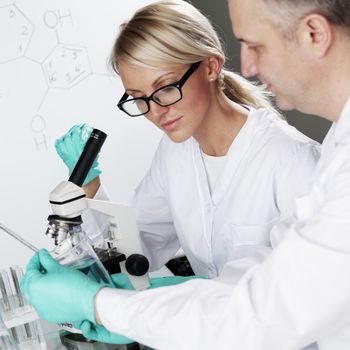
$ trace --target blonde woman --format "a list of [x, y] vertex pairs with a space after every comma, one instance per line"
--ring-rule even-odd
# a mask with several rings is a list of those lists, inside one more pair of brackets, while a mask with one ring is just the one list
[[[130, 20], [122, 25], [111, 54], [111, 63], [126, 89], [118, 104], [119, 109], [129, 117], [144, 116], [164, 132], [150, 169], [136, 190], [133, 202], [145, 254], [150, 261], [151, 270], [157, 270], [170, 260], [181, 247], [184, 251], [195, 274], [212, 278], [219, 277], [220, 281], [232, 286], [243, 271], [262, 259], [270, 250], [270, 230], [277, 221], [293, 215], [294, 198], [307, 192], [309, 179], [318, 158], [318, 145], [285, 122], [271, 105], [263, 89], [224, 68], [225, 58], [220, 41], [208, 19], [189, 3], [181, 0], [155, 2], [138, 10]], [[178, 337], [178, 343], [168, 344], [170, 325], [151, 330], [142, 322], [128, 323], [132, 319], [138, 320], [140, 308], [149, 316], [150, 309], [142, 303], [143, 297], [150, 301], [150, 291], [137, 293], [105, 288], [96, 297], [96, 309], [104, 326], [111, 331], [118, 332], [159, 349], [196, 349], [195, 340], [181, 340], [181, 334], [172, 335], [172, 339]], [[64, 162], [74, 165], [77, 159], [72, 155], [81, 152], [82, 137], [90, 127], [84, 125], [74, 127], [56, 142], [56, 147]], [[187, 283], [164, 290], [164, 299], [160, 297], [160, 304], [169, 303], [180, 294], [190, 303], [177, 311], [184, 316], [191, 307], [191, 290], [186, 290]], [[105, 198], [98, 174], [102, 171], [95, 165], [85, 189], [89, 196]], [[123, 298], [129, 309], [123, 323], [118, 309]], [[98, 332], [87, 334], [96, 339], [108, 341]], [[94, 218], [92, 213], [85, 219], [86, 231]], [[224, 266], [233, 266], [229, 273], [221, 274]], [[157, 313], [153, 309], [154, 324], [157, 324]], [[67, 307], [66, 321], [72, 321]], [[65, 282], [57, 275], [57, 285]]]
[[[317, 145], [288, 124], [276, 113], [262, 90], [238, 75], [223, 69], [225, 57], [218, 37], [207, 18], [191, 5], [184, 1], [163, 1], [146, 6], [139, 10], [130, 21], [122, 25], [111, 55], [111, 64], [120, 76], [126, 91], [117, 105], [128, 117], [144, 116], [164, 132], [150, 170], [136, 190], [133, 202], [146, 255], [150, 260], [152, 270], [160, 269], [182, 247], [195, 273], [212, 278], [218, 276], [224, 264], [228, 261], [248, 256], [261, 246], [269, 246], [269, 232], [274, 223], [278, 220], [292, 215], [293, 199], [307, 190], [309, 184], [304, 180], [309, 178], [318, 157]], [[71, 160], [70, 151], [75, 144], [66, 147], [72, 133], [81, 135], [87, 126], [76, 127], [55, 143], [63, 160]], [[87, 187], [91, 197], [100, 186], [97, 176]], [[97, 196], [102, 197], [102, 187]]]

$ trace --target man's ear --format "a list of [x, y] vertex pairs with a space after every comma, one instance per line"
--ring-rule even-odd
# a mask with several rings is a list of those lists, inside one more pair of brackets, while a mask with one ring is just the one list
[[321, 57], [325, 55], [332, 44], [334, 38], [334, 34], [333, 29], [330, 23], [324, 16], [317, 14], [309, 14], [300, 21], [296, 33], [298, 42], [305, 51], [314, 57]]

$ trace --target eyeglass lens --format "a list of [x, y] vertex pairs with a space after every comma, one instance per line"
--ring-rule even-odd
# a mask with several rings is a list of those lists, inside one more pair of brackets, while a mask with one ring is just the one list
[[[181, 99], [181, 93], [179, 89], [175, 86], [167, 86], [160, 89], [151, 95], [149, 99], [162, 106], [167, 106], [173, 104]], [[122, 106], [123, 106], [124, 111], [131, 115], [138, 115], [147, 113], [149, 110], [149, 104], [144, 99], [140, 99], [136, 98], [137, 99], [133, 99], [125, 101]]]

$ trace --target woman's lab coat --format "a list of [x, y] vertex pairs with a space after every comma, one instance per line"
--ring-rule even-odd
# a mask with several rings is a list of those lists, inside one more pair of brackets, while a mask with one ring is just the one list
[[182, 143], [174, 143], [165, 134], [156, 153], [150, 170], [137, 189], [133, 202], [145, 254], [150, 258], [152, 270], [157, 270], [170, 260], [181, 246], [196, 275], [204, 275], [212, 278], [217, 276], [226, 262], [251, 255], [260, 246], [270, 247], [269, 233], [272, 227], [280, 217], [288, 217], [292, 214], [294, 198], [299, 195], [305, 194], [309, 187], [309, 180], [319, 156], [319, 145], [302, 134], [266, 109], [261, 109], [250, 113], [246, 122], [229, 148], [225, 166], [211, 194], [199, 145], [195, 139], [191, 138]]
[[[229, 281], [243, 259], [229, 262], [224, 266], [219, 279], [205, 280], [192, 280], [179, 286], [166, 287], [140, 292], [129, 292], [107, 288], [101, 290], [96, 299], [97, 308], [102, 323], [111, 331], [120, 333], [157, 349], [176, 350], [198, 349], [281, 350], [298, 349], [316, 340], [320, 350], [345, 350], [350, 348], [350, 98], [338, 122], [334, 124], [322, 146], [321, 158], [315, 170], [311, 190], [296, 200], [295, 216], [276, 225], [272, 231], [273, 251], [263, 262], [251, 268], [234, 287]], [[263, 152], [269, 140], [273, 144], [275, 138], [265, 140], [265, 134], [274, 134], [275, 125], [283, 125], [270, 117], [264, 117], [250, 119], [260, 125], [270, 123], [270, 127], [256, 127], [266, 132], [251, 134], [247, 140], [253, 148], [264, 153], [268, 162], [277, 152]], [[253, 190], [259, 203], [264, 202], [259, 197], [262, 193], [255, 184], [266, 170], [262, 158], [247, 158], [259, 160], [260, 170], [255, 173], [256, 179], [240, 177], [240, 182], [232, 177], [231, 184], [237, 183], [235, 188], [239, 188], [239, 183], [247, 190]], [[288, 180], [282, 181], [283, 175], [274, 180], [279, 182], [281, 198], [289, 186], [303, 180], [291, 168], [289, 173], [284, 173]], [[243, 219], [228, 207], [226, 211], [228, 215], [227, 223]], [[198, 247], [207, 247], [206, 253], [211, 251], [207, 246], [208, 232], [204, 239], [198, 238]], [[258, 209], [252, 200], [252, 218], [258, 218]], [[186, 218], [192, 221], [193, 211], [183, 202], [188, 211]], [[188, 194], [191, 199], [198, 186], [198, 180]], [[239, 191], [242, 207], [247, 206], [244, 195]], [[267, 176], [262, 176], [261, 186], [268, 186]], [[187, 173], [182, 169], [179, 176], [187, 183], [183, 176]], [[278, 190], [274, 194], [278, 204]], [[225, 191], [230, 195], [230, 184]], [[256, 170], [254, 163], [246, 162]], [[258, 157], [259, 151], [251, 152]], [[211, 230], [211, 239], [216, 231]], [[247, 191], [247, 196], [251, 195], [253, 191]], [[283, 166], [288, 167], [290, 159]], [[203, 230], [203, 223], [197, 226]], [[248, 181], [254, 180], [250, 187]]]
[[263, 246], [269, 251], [270, 243], [270, 230], [278, 220], [292, 215], [294, 198], [307, 192], [311, 175], [319, 156], [319, 145], [266, 109], [252, 110], [249, 114], [246, 122], [233, 142], [227, 154], [226, 164], [211, 194], [199, 145], [193, 137], [182, 143], [174, 143], [165, 135], [161, 141], [149, 171], [136, 190], [133, 203], [145, 255], [149, 258], [152, 270], [157, 270], [163, 266], [182, 248], [196, 274], [212, 278], [217, 277], [226, 262], [251, 255]]

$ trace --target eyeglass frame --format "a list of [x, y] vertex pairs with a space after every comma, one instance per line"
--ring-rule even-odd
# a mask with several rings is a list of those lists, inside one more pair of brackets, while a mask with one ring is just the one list
[[[156, 90], [150, 95], [147, 97], [141, 97], [133, 98], [128, 100], [129, 95], [126, 91], [122, 97], [119, 101], [117, 105], [118, 108], [129, 116], [132, 117], [137, 117], [145, 114], [150, 111], [150, 101], [152, 101], [158, 105], [164, 107], [172, 105], [180, 101], [183, 97], [182, 88], [185, 83], [189, 78], [197, 69], [202, 61], [200, 61], [191, 64], [191, 65], [178, 82], [177, 82], [163, 86]], [[177, 88], [180, 93], [180, 98], [172, 103], [166, 104], [162, 104], [152, 98], [154, 95], [161, 90], [169, 87], [173, 87]], [[131, 115], [123, 108], [123, 104], [130, 101], [134, 101], [137, 100], [141, 100], [145, 102], [148, 108], [146, 112], [135, 115]]]

